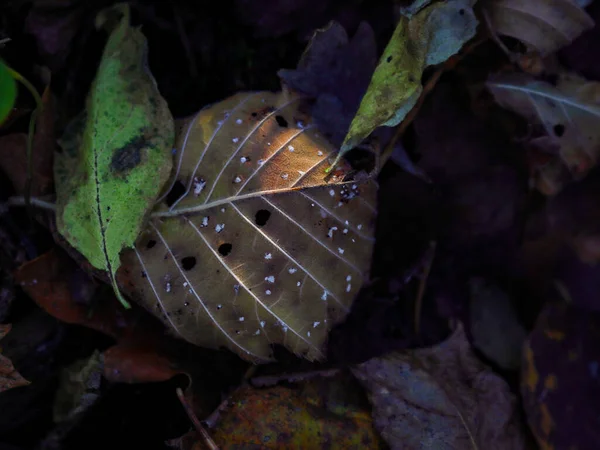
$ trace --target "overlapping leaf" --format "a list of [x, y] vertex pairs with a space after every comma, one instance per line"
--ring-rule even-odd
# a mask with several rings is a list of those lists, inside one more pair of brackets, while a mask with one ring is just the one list
[[505, 381], [484, 365], [473, 354], [461, 324], [449, 339], [436, 346], [403, 353], [395, 352], [382, 357], [372, 359], [356, 367], [353, 372], [367, 389], [374, 408], [373, 415], [376, 427], [392, 450], [432, 448], [439, 449], [486, 449], [495, 450], [527, 448], [525, 435], [522, 427], [516, 401]]
[[556, 86], [519, 74], [492, 77], [486, 85], [501, 106], [511, 110], [523, 116], [536, 126], [541, 127], [544, 135], [535, 139], [532, 144], [545, 150], [550, 156], [555, 155], [540, 171], [536, 181], [539, 189], [548, 194], [554, 194], [561, 188], [564, 180], [560, 168], [566, 166], [575, 178], [583, 177], [598, 161], [600, 146], [600, 125], [599, 83], [591, 82], [572, 76], [562, 76]]
[[79, 149], [65, 149], [55, 159], [55, 175], [57, 199], [57, 228], [71, 245], [83, 254], [94, 267], [108, 272], [117, 296], [125, 304], [116, 286], [114, 275], [120, 263], [119, 256], [123, 248], [132, 247], [144, 224], [146, 216], [169, 176], [171, 167], [171, 149], [174, 131], [173, 122], [166, 102], [159, 93], [155, 82], [147, 67], [147, 43], [141, 31], [130, 26], [128, 6], [118, 5], [98, 16], [113, 27], [87, 100], [86, 111]]
[[162, 319], [181, 338], [205, 347], [226, 347], [253, 361], [263, 361], [271, 358], [271, 344], [280, 344], [309, 359], [324, 358], [322, 347], [331, 325], [345, 317], [370, 265], [374, 231], [376, 184], [365, 176], [359, 182], [348, 167], [341, 167], [327, 177], [324, 170], [331, 164], [334, 149], [311, 124], [301, 97], [259, 92], [238, 94], [199, 113], [182, 124], [176, 144], [176, 172], [171, 191], [158, 207], [148, 230], [141, 236], [135, 250], [124, 257], [131, 283], [140, 302]]
[[457, 0], [450, 2], [439, 2], [424, 8], [410, 18], [402, 16], [376, 68], [367, 91], [363, 98], [342, 145], [342, 150], [346, 151], [356, 146], [379, 126], [394, 126], [401, 122], [415, 105], [422, 91], [421, 79], [423, 72], [428, 66], [440, 64], [459, 51], [461, 47], [475, 35], [478, 22], [472, 9], [475, 0]]
[[490, 0], [486, 7], [491, 26], [497, 34], [517, 38], [531, 48], [543, 54], [549, 54], [568, 44], [586, 30], [594, 26], [593, 20], [575, 1], [569, 0]]

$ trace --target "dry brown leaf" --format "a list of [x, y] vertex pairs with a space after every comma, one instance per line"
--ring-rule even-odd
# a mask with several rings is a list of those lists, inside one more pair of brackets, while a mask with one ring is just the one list
[[[29, 385], [30, 383], [17, 372], [9, 359], [0, 354], [0, 393], [9, 389], [17, 387]], [[0, 340], [10, 332], [11, 325], [0, 324]]]
[[375, 425], [392, 450], [432, 449], [441, 450], [467, 449], [494, 450], [517, 450], [526, 448], [525, 436], [520, 423], [518, 404], [505, 381], [482, 363], [473, 354], [461, 324], [450, 338], [434, 347], [405, 352], [395, 352], [379, 358], [375, 358], [355, 367], [353, 371], [367, 389], [373, 406]]
[[171, 192], [158, 207], [148, 229], [140, 238], [134, 251], [123, 257], [134, 289], [133, 297], [159, 317], [180, 337], [198, 345], [211, 348], [226, 347], [253, 362], [271, 359], [271, 344], [279, 344], [311, 360], [324, 358], [322, 348], [330, 328], [346, 316], [370, 266], [376, 213], [376, 183], [365, 176], [358, 181], [347, 165], [326, 178], [325, 170], [331, 163], [335, 150], [303, 114], [303, 98], [282, 93], [257, 92], [239, 94], [201, 111], [194, 117], [183, 122], [177, 140], [176, 174]]
[[487, 3], [486, 10], [492, 28], [497, 34], [517, 38], [531, 48], [543, 54], [551, 53], [568, 44], [586, 30], [594, 27], [594, 22], [584, 9], [571, 0], [491, 0]]

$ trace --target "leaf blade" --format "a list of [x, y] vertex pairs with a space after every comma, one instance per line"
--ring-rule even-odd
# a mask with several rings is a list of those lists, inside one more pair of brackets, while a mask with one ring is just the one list
[[[176, 184], [182, 193], [157, 206], [152, 225], [139, 240], [135, 253], [128, 256], [126, 265], [133, 276], [140, 302], [158, 316], [181, 337], [200, 346], [227, 348], [256, 363], [271, 360], [271, 343], [278, 343], [310, 359], [324, 359], [323, 347], [329, 327], [344, 317], [368, 270], [373, 243], [376, 185], [370, 180], [353, 182], [347, 167], [326, 179], [323, 173], [335, 151], [304, 114], [303, 99], [285, 94], [261, 93], [242, 93], [204, 110], [181, 125], [176, 147], [180, 150]], [[192, 268], [184, 266], [192, 259]]]
[[117, 286], [115, 274], [120, 264], [119, 255], [123, 248], [132, 247], [140, 232], [146, 217], [169, 174], [172, 162], [170, 151], [174, 131], [172, 119], [165, 101], [161, 96], [146, 63], [146, 41], [141, 31], [129, 26], [129, 7], [121, 5], [107, 11], [104, 15], [117, 21], [107, 20], [113, 27], [104, 51], [100, 65], [88, 97], [79, 155], [65, 152], [56, 156], [55, 170], [57, 185], [57, 225], [60, 233], [97, 268], [107, 271], [116, 294], [122, 304], [127, 305]]

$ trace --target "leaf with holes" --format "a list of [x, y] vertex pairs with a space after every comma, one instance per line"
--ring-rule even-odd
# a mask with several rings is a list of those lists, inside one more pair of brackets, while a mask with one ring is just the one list
[[486, 5], [486, 13], [492, 28], [497, 34], [513, 37], [521, 41], [531, 48], [545, 55], [553, 52], [567, 45], [586, 30], [594, 26], [594, 22], [581, 6], [572, 0], [491, 0]]
[[335, 150], [310, 122], [304, 98], [281, 93], [258, 92], [238, 94], [206, 109], [181, 124], [176, 143], [176, 172], [171, 191], [156, 208], [148, 230], [140, 237], [134, 251], [123, 256], [132, 296], [163, 320], [180, 337], [201, 346], [214, 348], [225, 347], [252, 361], [260, 362], [271, 359], [271, 344], [279, 344], [311, 360], [324, 358], [323, 345], [331, 326], [345, 317], [369, 269], [374, 238], [376, 183], [362, 172], [356, 172], [343, 165], [330, 175], [325, 175]]
[[132, 247], [145, 224], [147, 214], [152, 207], [171, 171], [171, 151], [174, 134], [174, 125], [166, 101], [162, 98], [148, 69], [146, 60], [147, 46], [146, 39], [139, 29], [131, 27], [129, 23], [129, 10], [127, 5], [118, 5], [98, 15], [98, 20], [105, 19], [113, 28], [105, 48], [95, 79], [88, 96], [84, 120], [80, 117], [77, 122], [82, 128], [79, 151], [75, 152], [65, 147], [55, 160], [55, 174], [57, 198], [57, 228], [69, 243], [85, 256], [92, 266], [108, 272], [118, 298], [127, 306], [117, 287], [114, 275], [120, 263], [119, 256], [123, 248]]
[[571, 178], [581, 178], [595, 165], [600, 155], [600, 83], [588, 81], [573, 75], [562, 75], [558, 80], [556, 86], [521, 74], [511, 74], [491, 78], [486, 85], [500, 106], [511, 110], [525, 117], [535, 127], [530, 144], [544, 151], [549, 157], [549, 162], [537, 169], [535, 176], [538, 189], [547, 194], [555, 194], [566, 180], [564, 172], [569, 172]]

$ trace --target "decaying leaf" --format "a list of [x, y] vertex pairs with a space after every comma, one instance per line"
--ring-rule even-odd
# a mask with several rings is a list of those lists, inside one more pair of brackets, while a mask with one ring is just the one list
[[568, 44], [586, 30], [595, 26], [592, 18], [573, 0], [531, 0], [527, 1], [515, 0], [490, 0], [486, 5], [486, 9], [492, 29], [498, 34], [517, 38], [531, 48], [545, 55], [553, 52]]
[[328, 177], [324, 172], [331, 162], [335, 150], [310, 122], [310, 117], [303, 113], [303, 98], [282, 93], [239, 93], [183, 122], [177, 141], [176, 174], [171, 192], [153, 214], [154, 219], [133, 250], [123, 257], [141, 303], [164, 321], [180, 337], [198, 345], [211, 348], [225, 347], [252, 361], [265, 361], [271, 357], [271, 344], [281, 344], [310, 360], [323, 358], [322, 346], [332, 325], [344, 318], [369, 269], [374, 238], [376, 185], [371, 179], [342, 166]]
[[[22, 386], [25, 386], [31, 384], [17, 372], [9, 359], [0, 354], [0, 393], [9, 389]], [[11, 328], [11, 325], [0, 324], [0, 340], [7, 335]]]
[[520, 368], [521, 350], [527, 336], [525, 328], [521, 325], [511, 302], [510, 296], [498, 286], [492, 284], [481, 278], [472, 278], [469, 283], [471, 295], [469, 308], [470, 312], [471, 331], [473, 338], [473, 345], [487, 357], [505, 370], [516, 370]]
[[359, 384], [346, 373], [330, 378], [318, 378], [290, 386], [277, 386], [265, 389], [245, 387], [235, 392], [228, 403], [228, 408], [222, 412], [212, 434], [215, 442], [221, 449], [242, 448], [256, 448], [269, 449], [292, 448], [371, 449], [385, 448], [384, 444], [374, 428], [367, 400]]
[[73, 247], [83, 254], [94, 267], [107, 271], [119, 299], [126, 304], [117, 287], [114, 275], [120, 264], [119, 255], [123, 248], [132, 247], [144, 224], [147, 213], [169, 176], [172, 162], [171, 149], [174, 131], [173, 122], [166, 103], [160, 94], [146, 63], [146, 40], [140, 30], [129, 25], [129, 11], [127, 6], [120, 5], [104, 13], [104, 18], [113, 28], [105, 48], [97, 74], [87, 99], [85, 124], [78, 153], [66, 149], [56, 157], [55, 174], [57, 197], [57, 225], [59, 231]]
[[402, 353], [398, 352], [370, 360], [357, 366], [353, 371], [369, 392], [374, 409], [373, 414], [375, 425], [392, 449], [421, 449], [425, 448], [446, 449], [525, 449], [525, 437], [521, 428], [517, 403], [506, 382], [479, 361], [472, 352], [462, 326], [460, 324], [451, 337], [437, 346]]
[[548, 163], [542, 167], [536, 181], [538, 189], [547, 194], [553, 194], [562, 188], [562, 178], [561, 165], [565, 165], [575, 179], [583, 177], [597, 163], [600, 146], [600, 83], [588, 82], [572, 75], [562, 76], [554, 86], [546, 82], [536, 80], [523, 74], [510, 74], [491, 78], [486, 85], [500, 105], [523, 116], [533, 125], [541, 128], [540, 132], [530, 143], [544, 150], [549, 157]]
[[357, 145], [379, 126], [394, 126], [401, 122], [416, 103], [422, 91], [421, 78], [426, 67], [442, 63], [451, 56], [458, 52], [465, 43], [474, 37], [478, 23], [472, 8], [475, 0], [457, 0], [436, 3], [421, 10], [410, 19], [402, 16], [376, 68], [367, 91], [342, 145], [342, 152], [349, 150]]

